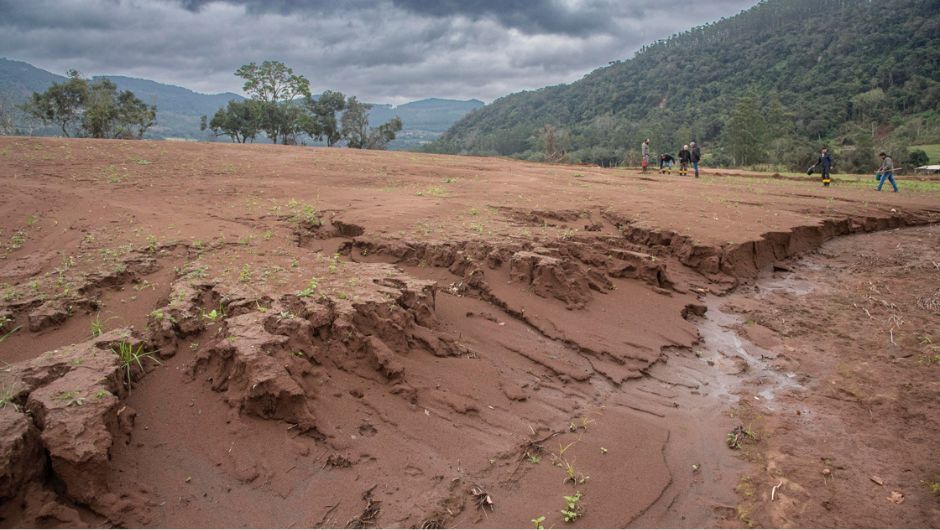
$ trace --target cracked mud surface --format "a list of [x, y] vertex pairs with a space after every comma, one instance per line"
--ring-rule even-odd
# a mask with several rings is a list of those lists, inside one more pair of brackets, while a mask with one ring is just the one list
[[[546, 526], [562, 526], [563, 496], [582, 492], [576, 527], [784, 525], [786, 519], [763, 519], [739, 485], [760, 466], [727, 449], [725, 435], [739, 423], [744, 392], [751, 392], [742, 361], [712, 352], [706, 365], [700, 351], [723, 338], [720, 326], [710, 335], [705, 318], [723, 311], [716, 295], [745, 292], [760, 273], [818, 249], [877, 231], [937, 222], [940, 216], [936, 194], [886, 194], [745, 177], [643, 178], [630, 171], [540, 165], [493, 159], [282, 147], [2, 138], [0, 257], [0, 355], [0, 465], [0, 517], [10, 526], [302, 526], [519, 527], [544, 514]], [[124, 347], [147, 353], [139, 363], [122, 364], [114, 352]], [[740, 333], [769, 350], [778, 344], [748, 328]], [[789, 503], [808, 502], [783, 489]], [[908, 506], [931, 501], [908, 495]]]

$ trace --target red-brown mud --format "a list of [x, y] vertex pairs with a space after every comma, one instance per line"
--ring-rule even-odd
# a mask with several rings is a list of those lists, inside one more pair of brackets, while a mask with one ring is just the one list
[[[940, 219], [936, 193], [879, 194], [855, 189], [820, 189], [801, 182], [712, 177], [697, 180], [640, 176], [630, 171], [539, 165], [504, 160], [326, 149], [79, 140], [1, 138], [0, 256], [0, 361], [0, 490], [3, 524], [13, 526], [293, 527], [298, 526], [521, 527], [544, 516], [544, 527], [737, 526], [744, 524], [841, 524], [854, 519], [773, 519], [740, 482], [752, 483], [773, 436], [743, 447], [754, 463], [727, 447], [727, 434], [756, 410], [745, 405], [748, 374], [785, 383], [778, 371], [712, 349], [740, 337], [716, 297], [833, 240], [838, 236], [934, 223]], [[780, 343], [767, 325], [739, 331], [768, 351]], [[930, 496], [908, 494], [904, 502], [929, 514]], [[785, 487], [774, 492], [801, 506], [809, 502]], [[140, 363], [119, 360], [121, 348], [137, 353]], [[802, 391], [811, 375], [796, 373]]]

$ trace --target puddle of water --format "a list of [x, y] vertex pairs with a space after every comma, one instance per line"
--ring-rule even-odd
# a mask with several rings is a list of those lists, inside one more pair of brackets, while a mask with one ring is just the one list
[[723, 299], [709, 294], [705, 301], [708, 311], [698, 327], [704, 342], [696, 351], [710, 366], [703, 370], [703, 376], [711, 380], [709, 386], [732, 402], [737, 402], [745, 380], [755, 380], [762, 387], [755, 395], [770, 410], [775, 410], [774, 399], [779, 392], [803, 388], [798, 382], [794, 373], [782, 373], [774, 369], [767, 361], [776, 358], [775, 353], [755, 345], [737, 333], [733, 328], [744, 323], [743, 318], [721, 311]]

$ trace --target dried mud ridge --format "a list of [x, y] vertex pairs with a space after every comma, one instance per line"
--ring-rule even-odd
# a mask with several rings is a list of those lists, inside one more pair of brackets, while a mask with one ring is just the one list
[[[302, 249], [310, 239], [347, 237], [339, 252], [351, 260], [347, 273], [359, 279], [350, 294], [308, 292], [259, 295], [235, 282], [209, 281], [185, 269], [179, 271], [168, 296], [150, 316], [148, 330], [121, 329], [3, 368], [0, 408], [0, 499], [40, 498], [41, 509], [21, 521], [28, 525], [84, 525], [81, 512], [89, 510], [116, 525], [149, 524], [150, 501], [134, 493], [111, 490], [106, 473], [114, 445], [129, 442], [136, 412], [124, 402], [130, 391], [160, 361], [200, 343], [186, 371], [194, 384], [206, 384], [241, 414], [285, 422], [298, 433], [318, 440], [334, 451], [326, 465], [345, 467], [356, 465], [356, 459], [344, 457], [345, 439], [318, 416], [318, 404], [333, 397], [322, 390], [322, 377], [333, 369], [385, 388], [386, 394], [413, 407], [426, 399], [410, 382], [403, 358], [418, 349], [440, 357], [472, 357], [477, 354], [440, 326], [435, 312], [438, 283], [409, 275], [400, 266], [422, 266], [449, 270], [455, 280], [442, 288], [451, 294], [476, 298], [500, 308], [551, 341], [559, 341], [586, 357], [590, 370], [540, 361], [563, 380], [585, 381], [596, 373], [616, 385], [644, 375], [674, 343], [623, 351], [605, 347], [526, 313], [511, 294], [522, 290], [545, 300], [559, 300], [573, 315], [615, 288], [613, 279], [636, 279], [664, 297], [679, 293], [725, 292], [778, 261], [815, 248], [835, 236], [937, 222], [936, 213], [828, 220], [818, 225], [765, 234], [760, 240], [718, 247], [699, 244], [684, 235], [641, 227], [631, 221], [599, 210], [587, 220], [578, 212], [505, 210], [504, 215], [520, 226], [584, 222], [588, 234], [537, 242], [513, 238], [438, 242], [372, 237], [361, 227], [341, 222], [296, 224], [296, 243]], [[95, 308], [99, 290], [136, 279], [160, 266], [150, 252], [140, 250], [112, 272], [68, 278], [68, 270], [57, 273], [73, 287], [68, 295], [51, 301], [32, 296], [1, 306], [0, 313], [34, 331], [61, 325], [77, 307]], [[435, 509], [406, 522], [443, 526], [466, 505], [465, 485], [457, 481]], [[348, 525], [362, 527], [381, 523], [380, 505], [368, 490], [363, 496], [364, 511]], [[540, 427], [529, 444], [513, 450], [514, 458], [555, 434]], [[123, 348], [154, 354], [124, 365], [115, 352]], [[511, 399], [525, 400], [527, 391], [508, 380], [500, 384]], [[454, 412], [471, 414], [482, 405], [470, 401], [449, 403]], [[690, 302], [682, 313], [704, 314], [705, 306]]]

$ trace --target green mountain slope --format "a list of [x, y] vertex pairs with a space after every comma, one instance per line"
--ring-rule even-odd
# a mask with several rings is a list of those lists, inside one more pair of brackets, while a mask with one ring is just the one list
[[[454, 125], [431, 149], [442, 152], [496, 154], [538, 159], [544, 148], [538, 131], [548, 124], [555, 126], [557, 143], [568, 150], [569, 160], [602, 163], [633, 162], [643, 138], [651, 137], [654, 150], [674, 152], [694, 138], [704, 145], [713, 162], [734, 163], [778, 162], [797, 166], [821, 143], [862, 144], [865, 130], [876, 144], [887, 132], [896, 132], [891, 142], [929, 143], [935, 139], [906, 137], [940, 134], [940, 122], [936, 110], [940, 104], [940, 0], [767, 0], [740, 14], [643, 47], [633, 58], [596, 70], [575, 83], [508, 95], [469, 115]], [[735, 137], [753, 136], [759, 141], [755, 151], [742, 151], [735, 143], [749, 140]], [[729, 130], [734, 122], [748, 130]]]

